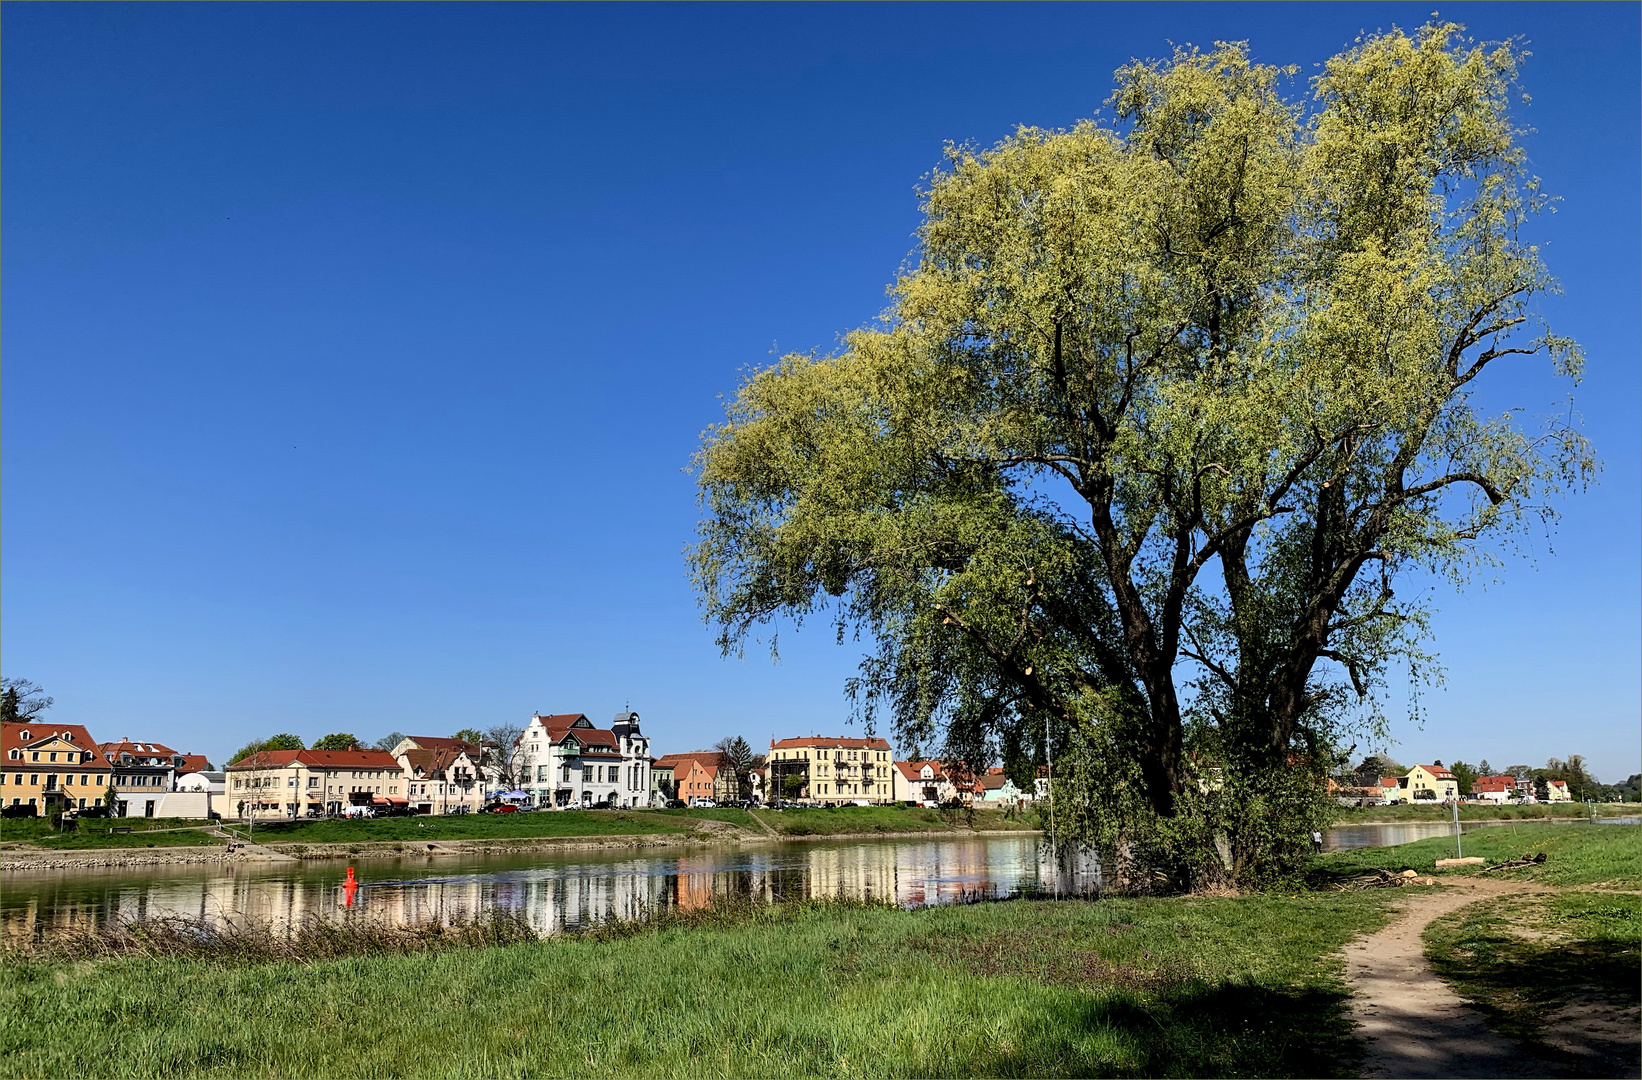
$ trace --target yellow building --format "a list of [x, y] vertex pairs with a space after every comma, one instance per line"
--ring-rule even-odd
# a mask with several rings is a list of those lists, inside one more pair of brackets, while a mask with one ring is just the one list
[[97, 744], [84, 726], [31, 721], [0, 723], [0, 750], [3, 754], [5, 772], [0, 778], [0, 806], [33, 806], [42, 815], [54, 810], [79, 809], [101, 806], [109, 778], [109, 770], [97, 751]]
[[405, 783], [400, 763], [388, 752], [371, 750], [328, 751], [316, 750], [278, 750], [258, 752], [227, 766], [227, 805], [239, 817], [259, 819], [291, 819], [339, 814], [349, 807], [404, 807], [408, 801], [402, 790]]
[[767, 761], [770, 798], [793, 799], [824, 805], [843, 805], [860, 802], [888, 804], [895, 800], [891, 746], [880, 738], [809, 737], [772, 740]]
[[1383, 778], [1381, 782], [1384, 804], [1425, 802], [1432, 803], [1456, 802], [1459, 798], [1458, 783], [1455, 775], [1440, 763], [1429, 765], [1414, 765], [1405, 776], [1398, 778]]

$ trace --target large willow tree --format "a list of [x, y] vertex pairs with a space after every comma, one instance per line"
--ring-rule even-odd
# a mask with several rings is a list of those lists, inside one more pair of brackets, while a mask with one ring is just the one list
[[832, 609], [839, 625], [876, 643], [852, 688], [869, 704], [888, 703], [901, 736], [966, 756], [1001, 732], [1056, 730], [1077, 749], [1085, 825], [1145, 831], [1146, 821], [1201, 853], [1213, 835], [1229, 835], [1238, 875], [1255, 875], [1292, 852], [1310, 804], [1329, 749], [1351, 723], [1378, 723], [1374, 702], [1392, 661], [1422, 656], [1423, 607], [1395, 586], [1435, 574], [1462, 579], [1594, 466], [1569, 422], [1530, 429], [1516, 414], [1479, 411], [1472, 390], [1506, 364], [1542, 363], [1575, 380], [1580, 352], [1539, 323], [1535, 299], [1555, 286], [1520, 228], [1543, 205], [1508, 114], [1520, 53], [1513, 45], [1477, 46], [1448, 24], [1369, 38], [1330, 60], [1305, 94], [1284, 96], [1296, 72], [1254, 64], [1239, 44], [1119, 70], [1110, 124], [1089, 120], [1063, 132], [1024, 128], [989, 150], [953, 146], [924, 191], [918, 245], [879, 324], [850, 334], [834, 356], [791, 355], [746, 380], [696, 459], [704, 514], [691, 564], [708, 616], [731, 651], [761, 624]]

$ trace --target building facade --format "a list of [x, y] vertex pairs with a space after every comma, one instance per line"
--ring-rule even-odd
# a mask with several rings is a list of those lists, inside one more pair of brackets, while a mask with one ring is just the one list
[[599, 729], [583, 714], [534, 715], [519, 739], [520, 788], [530, 793], [537, 806], [556, 809], [625, 808], [650, 806], [651, 796], [649, 741], [642, 733], [637, 713], [625, 712], [617, 715], [610, 729]]
[[891, 745], [881, 738], [812, 737], [772, 740], [767, 761], [771, 796], [821, 805], [840, 805], [863, 802], [882, 805], [895, 801]]
[[342, 814], [348, 807], [365, 806], [382, 809], [408, 806], [401, 765], [394, 756], [384, 751], [358, 749], [345, 751], [297, 750], [262, 751], [233, 763], [226, 769], [228, 809], [237, 816], [259, 820], [313, 818]]
[[1459, 801], [1458, 781], [1454, 774], [1437, 761], [1431, 765], [1414, 765], [1404, 777], [1381, 778], [1381, 785], [1385, 804], [1428, 802], [1442, 803]]
[[483, 759], [483, 750], [478, 746], [460, 739], [412, 736], [404, 739], [389, 751], [400, 765], [409, 807], [420, 814], [431, 815], [477, 812], [483, 808], [485, 791], [480, 763]]
[[98, 752], [96, 742], [84, 726], [38, 722], [0, 722], [0, 753], [5, 771], [0, 777], [0, 806], [34, 806], [38, 814], [101, 806], [108, 783], [109, 768]]
[[152, 742], [135, 741], [123, 736], [118, 742], [101, 743], [98, 748], [108, 767], [119, 804], [117, 811], [120, 816], [171, 816], [162, 809], [165, 794], [174, 790], [179, 768], [188, 762], [189, 757], [165, 745]]
[[934, 806], [955, 801], [963, 802], [958, 789], [942, 762], [932, 760], [895, 762], [892, 775], [894, 800], [898, 802], [911, 802]]
[[695, 751], [661, 756], [657, 766], [671, 771], [673, 778], [674, 797], [687, 803], [703, 800], [727, 802], [740, 797], [734, 789], [734, 776], [719, 766], [720, 755], [715, 751]]
[[1518, 795], [1515, 777], [1507, 775], [1479, 776], [1473, 781], [1471, 799], [1496, 803], [1504, 803], [1516, 800]]

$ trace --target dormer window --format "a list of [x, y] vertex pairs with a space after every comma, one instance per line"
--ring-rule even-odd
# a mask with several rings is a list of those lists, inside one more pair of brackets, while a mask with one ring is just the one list
[[30, 732], [26, 730], [20, 731], [20, 739], [26, 742], [30, 740], [31, 736]]

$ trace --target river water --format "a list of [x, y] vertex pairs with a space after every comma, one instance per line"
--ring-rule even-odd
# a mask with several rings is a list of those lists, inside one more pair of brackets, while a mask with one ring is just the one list
[[[660, 908], [696, 909], [728, 895], [774, 900], [802, 897], [886, 898], [909, 906], [1040, 892], [1086, 894], [1099, 888], [1098, 868], [1091, 859], [1053, 858], [1040, 837], [1018, 835], [756, 844], [689, 850], [546, 852], [362, 860], [354, 865], [361, 886], [347, 910], [396, 923], [443, 921], [499, 909], [519, 914], [540, 932], [551, 933], [609, 919], [631, 919]], [[115, 920], [168, 916], [284, 922], [345, 910], [343, 861], [135, 869], [8, 872], [0, 886], [0, 934], [14, 940], [66, 928], [94, 929]], [[1338, 825], [1325, 836], [1325, 850], [1394, 844], [1452, 833], [1452, 824]], [[1467, 822], [1467, 830], [1496, 823]]]

